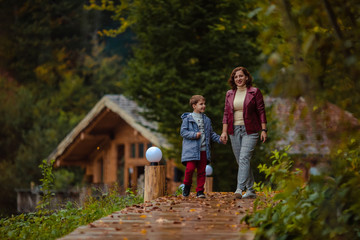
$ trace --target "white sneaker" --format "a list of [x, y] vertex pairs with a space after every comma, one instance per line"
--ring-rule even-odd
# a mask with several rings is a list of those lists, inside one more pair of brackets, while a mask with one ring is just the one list
[[239, 199], [241, 199], [243, 197], [242, 194], [242, 190], [241, 189], [237, 189], [234, 194], [235, 194], [235, 197]]
[[246, 193], [241, 197], [244, 198], [256, 198], [256, 193], [252, 191], [248, 191], [247, 189]]

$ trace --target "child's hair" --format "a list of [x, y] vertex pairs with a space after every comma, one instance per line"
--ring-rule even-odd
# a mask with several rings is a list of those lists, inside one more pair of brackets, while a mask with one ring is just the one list
[[193, 95], [190, 99], [189, 103], [192, 108], [193, 103], [194, 104], [196, 104], [201, 100], [205, 101], [205, 98], [203, 96], [199, 95]]

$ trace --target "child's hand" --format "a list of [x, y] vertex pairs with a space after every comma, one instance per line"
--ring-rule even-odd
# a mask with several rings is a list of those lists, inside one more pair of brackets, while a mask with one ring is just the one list
[[199, 139], [201, 136], [201, 132], [197, 132], [196, 138]]

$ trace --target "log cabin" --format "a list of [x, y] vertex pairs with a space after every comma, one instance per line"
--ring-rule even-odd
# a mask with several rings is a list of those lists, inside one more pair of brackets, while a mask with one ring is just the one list
[[[157, 124], [146, 120], [141, 114], [142, 109], [133, 101], [122, 95], [105, 95], [77, 125], [60, 143], [54, 151], [49, 155], [48, 159], [55, 159], [55, 167], [70, 166], [79, 166], [85, 170], [85, 175], [84, 179], [86, 183], [101, 186], [110, 186], [117, 183], [123, 191], [129, 188], [135, 190], [142, 187], [144, 176], [144, 166], [151, 164], [146, 159], [145, 155], [148, 148], [155, 145], [161, 149], [169, 148], [169, 144], [160, 134], [156, 132]], [[161, 163], [166, 165], [167, 193], [173, 193], [180, 184], [179, 179], [175, 179], [177, 174], [178, 170], [173, 159], [166, 159], [162, 158]]]

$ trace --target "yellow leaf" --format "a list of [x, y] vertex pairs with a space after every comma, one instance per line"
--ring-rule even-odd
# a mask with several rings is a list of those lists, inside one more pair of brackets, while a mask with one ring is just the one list
[[144, 215], [141, 215], [140, 218], [146, 218], [148, 216]]
[[141, 234], [146, 234], [147, 230], [146, 232], [146, 229], [142, 229], [141, 232]]
[[190, 209], [189, 212], [195, 212], [197, 210], [193, 209]]

